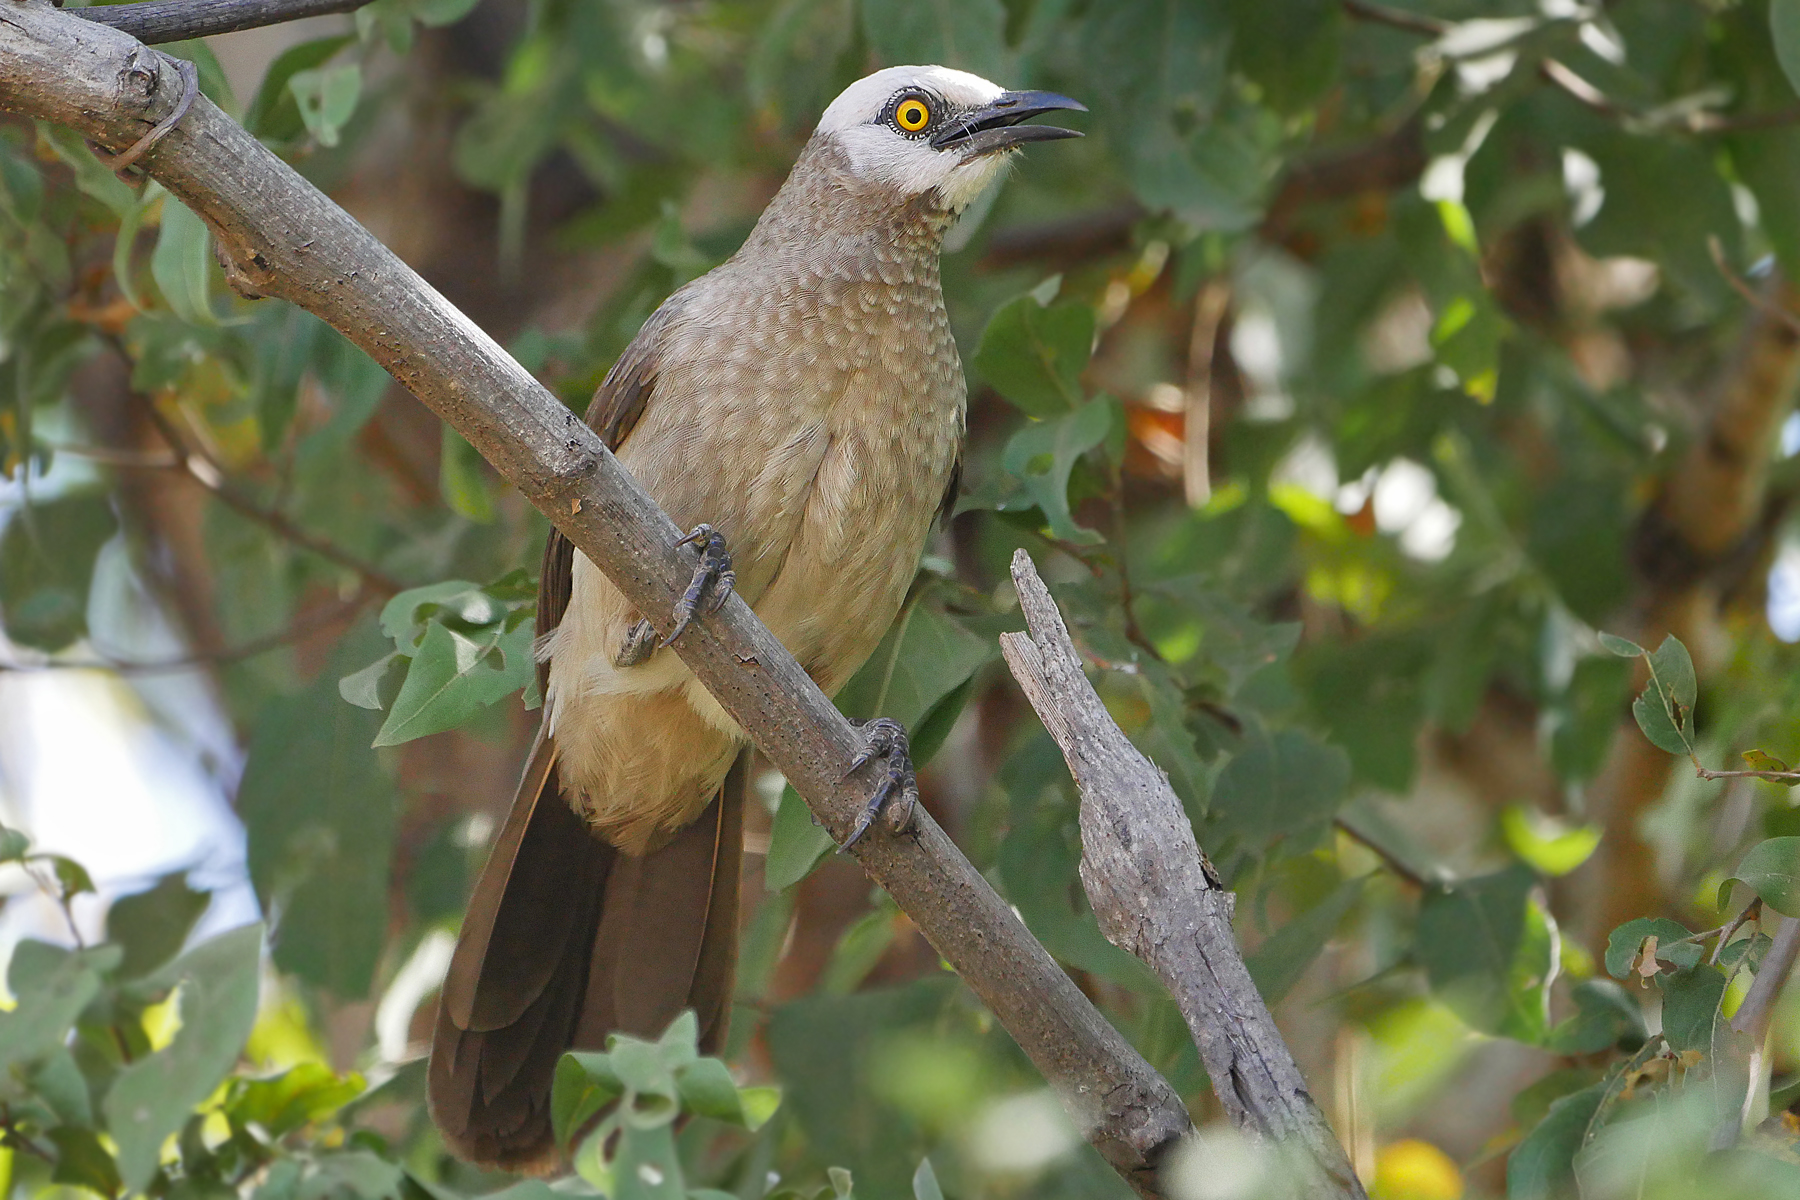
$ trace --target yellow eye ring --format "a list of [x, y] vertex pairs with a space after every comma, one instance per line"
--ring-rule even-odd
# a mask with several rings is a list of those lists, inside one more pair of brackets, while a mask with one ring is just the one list
[[922, 131], [929, 124], [931, 116], [928, 106], [921, 100], [914, 98], [909, 98], [900, 102], [894, 111], [894, 121], [903, 132], [914, 133]]

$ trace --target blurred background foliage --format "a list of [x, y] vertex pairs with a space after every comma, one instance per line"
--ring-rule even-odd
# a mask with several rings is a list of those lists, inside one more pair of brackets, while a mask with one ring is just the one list
[[[943, 283], [971, 382], [965, 489], [891, 635], [840, 703], [913, 726], [926, 802], [1096, 1002], [1209, 1121], [1218, 1113], [1181, 1020], [1148, 971], [1100, 938], [1078, 888], [1075, 796], [1054, 748], [997, 665], [995, 634], [1019, 625], [1004, 567], [1022, 545], [1049, 576], [1111, 712], [1166, 772], [1231, 886], [1253, 968], [1356, 1164], [1384, 1197], [1795, 1194], [1800, 1004], [1783, 1000], [1749, 1036], [1726, 1026], [1788, 918], [1800, 822], [1783, 778], [1696, 779], [1691, 765], [1782, 772], [1800, 757], [1800, 433], [1794, 280], [1800, 260], [1800, 5], [1788, 0], [1471, 1], [1467, 0], [380, 0], [355, 14], [169, 48], [197, 63], [205, 91], [374, 230], [578, 410], [653, 306], [738, 245], [832, 95], [874, 66], [935, 61], [1085, 100], [1087, 139], [1030, 155], [952, 234]], [[361, 354], [303, 312], [229, 294], [200, 223], [153, 184], [117, 180], [65, 129], [0, 123], [0, 784], [5, 834], [10, 1011], [0, 1015], [0, 1152], [10, 1189], [197, 1196], [424, 1198], [547, 1185], [479, 1176], [446, 1157], [422, 1109], [422, 1049], [455, 924], [532, 730], [527, 639], [543, 520]], [[1125, 1196], [1006, 1036], [771, 775], [749, 830], [743, 960], [729, 1062], [746, 1092], [692, 1054], [691, 1032], [565, 1063], [558, 1112], [627, 1097], [615, 1159], [590, 1140], [566, 1189], [632, 1195]], [[1175, 1196], [1261, 1195], [1257, 1153], [1215, 1129], [1169, 1169]], [[1721, 933], [1754, 891], [1764, 916]]]

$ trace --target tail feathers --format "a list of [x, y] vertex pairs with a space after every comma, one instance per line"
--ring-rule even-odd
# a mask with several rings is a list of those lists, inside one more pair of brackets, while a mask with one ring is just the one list
[[602, 1049], [611, 1032], [657, 1037], [684, 1008], [697, 1010], [705, 1053], [723, 1044], [735, 961], [742, 814], [748, 756], [741, 756], [714, 802], [666, 845], [638, 859], [623, 855], [593, 835], [560, 795], [553, 741], [542, 738], [473, 897], [440, 1003], [428, 1079], [432, 1113], [449, 1146], [461, 1157], [489, 1166], [538, 1173], [554, 1170], [561, 1160], [549, 1122], [550, 1089], [556, 1061], [568, 1049]]

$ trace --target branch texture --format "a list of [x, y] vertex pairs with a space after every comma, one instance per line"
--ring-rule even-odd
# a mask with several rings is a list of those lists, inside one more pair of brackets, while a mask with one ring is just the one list
[[284, 23], [308, 17], [355, 11], [372, 0], [143, 0], [137, 3], [68, 10], [72, 15], [126, 32], [147, 44], [159, 44]]
[[1001, 645], [1010, 669], [1061, 750], [1081, 794], [1080, 820], [1083, 848], [1080, 875], [1101, 928], [1109, 940], [1147, 963], [1177, 1000], [1226, 1115], [1245, 1132], [1304, 1151], [1294, 1164], [1311, 1175], [1307, 1195], [1358, 1198], [1365, 1195], [1348, 1158], [1313, 1099], [1241, 956], [1232, 928], [1233, 896], [1222, 888], [1164, 774], [1127, 740], [1090, 684], [1058, 610], [1024, 550], [1015, 551], [1011, 571], [1030, 633], [1001, 634]]
[[[485, 334], [343, 211], [202, 96], [178, 125], [143, 156], [142, 167], [209, 223], [231, 282], [241, 293], [285, 297], [343, 332], [460, 433], [667, 633], [672, 606], [693, 571], [694, 553], [674, 548], [682, 533], [631, 479], [591, 430]], [[1160, 1157], [1192, 1124], [1177, 1094], [1088, 1001], [935, 822], [921, 810], [910, 835], [865, 837], [853, 853], [994, 1013], [1059, 1094], [1088, 1139], [1141, 1194], [1155, 1196]], [[870, 792], [873, 770], [849, 774], [860, 736], [736, 595], [675, 644], [681, 657], [796, 788], [839, 842], [848, 835]], [[178, 105], [183, 82], [172, 60], [113, 30], [55, 10], [44, 0], [0, 0], [0, 109], [64, 124], [105, 148], [128, 147]]]

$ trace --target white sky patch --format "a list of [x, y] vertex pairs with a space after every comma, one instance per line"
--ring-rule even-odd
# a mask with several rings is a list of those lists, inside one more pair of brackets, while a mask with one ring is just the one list
[[1462, 144], [1455, 153], [1438, 156], [1428, 164], [1419, 186], [1421, 196], [1430, 201], [1449, 201], [1460, 204], [1463, 200], [1465, 171], [1467, 163], [1480, 148], [1497, 121], [1498, 113], [1496, 109], [1487, 109], [1477, 116]]
[[1580, 26], [1578, 36], [1584, 46], [1602, 60], [1614, 65], [1623, 65], [1626, 60], [1626, 50], [1622, 41], [1608, 23], [1589, 21]]
[[[195, 932], [196, 939], [256, 920], [260, 913], [246, 874], [244, 831], [228, 799], [241, 769], [241, 753], [203, 670], [122, 677], [110, 671], [53, 667], [43, 670], [0, 673], [0, 820], [29, 834], [37, 850], [63, 854], [83, 864], [94, 878], [100, 896], [78, 898], [74, 909], [84, 939], [99, 940], [111, 899], [148, 888], [160, 875], [186, 869], [192, 886], [214, 892], [213, 902]], [[179, 658], [186, 650], [130, 568], [123, 541], [116, 538], [101, 549], [87, 615], [94, 644], [78, 644], [61, 656], [72, 661], [107, 656], [132, 662]], [[70, 934], [60, 912], [49, 899], [38, 897], [0, 909], [0, 960], [25, 936], [66, 943]], [[86, 482], [89, 464], [61, 454], [49, 476], [30, 482], [33, 502], [46, 501]], [[16, 484], [0, 486], [0, 529], [20, 510], [23, 491]], [[41, 661], [43, 655], [0, 638], [0, 658], [17, 662]], [[21, 872], [10, 872], [0, 887], [32, 894], [37, 890]]]
[[1279, 387], [1282, 364], [1281, 344], [1273, 317], [1267, 312], [1253, 309], [1241, 314], [1234, 323], [1231, 334], [1231, 345], [1234, 361], [1258, 388], [1274, 389]]
[[1218, 1122], [1183, 1139], [1173, 1151], [1161, 1178], [1171, 1200], [1247, 1200], [1264, 1195], [1272, 1165], [1268, 1151], [1231, 1126]]
[[1271, 485], [1291, 484], [1323, 499], [1334, 500], [1339, 486], [1337, 467], [1331, 449], [1319, 435], [1309, 431], [1300, 438], [1295, 445], [1273, 468], [1270, 478]]
[[374, 1022], [380, 1059], [385, 1063], [397, 1064], [421, 1057], [426, 1053], [426, 1045], [412, 1043], [409, 1037], [412, 1022], [419, 1005], [442, 982], [450, 965], [456, 940], [445, 930], [433, 930], [424, 937], [398, 972], [379, 1002]]
[[1800, 641], [1800, 545], [1790, 542], [1781, 552], [1771, 569], [1768, 584], [1767, 615], [1771, 629], [1782, 640], [1788, 642]]
[[1783, 457], [1791, 457], [1800, 453], [1800, 411], [1789, 415], [1781, 428], [1780, 439], [1780, 450]]
[[1598, 164], [1588, 155], [1577, 149], [1565, 147], [1562, 151], [1563, 183], [1571, 204], [1571, 223], [1576, 229], [1584, 226], [1598, 214], [1604, 204], [1605, 194]]
[[975, 1120], [968, 1135], [967, 1152], [983, 1169], [994, 1172], [1023, 1173], [1039, 1170], [1062, 1158], [1080, 1144], [1080, 1138], [1053, 1092], [1045, 1089], [1002, 1098], [987, 1107]]

